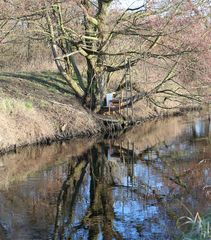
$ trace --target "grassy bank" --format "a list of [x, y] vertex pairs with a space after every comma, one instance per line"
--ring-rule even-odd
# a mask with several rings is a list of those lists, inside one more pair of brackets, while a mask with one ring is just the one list
[[[48, 142], [59, 139], [87, 136], [98, 134], [102, 130], [100, 122], [93, 117], [88, 110], [85, 110], [73, 95], [65, 81], [56, 73], [46, 72], [36, 73], [21, 72], [15, 73], [0, 73], [0, 152], [4, 152], [18, 147], [35, 143]], [[157, 116], [164, 116], [180, 112], [180, 109], [175, 109], [167, 110], [154, 107], [156, 106], [151, 106], [146, 102], [142, 101], [134, 106], [134, 119], [144, 120], [153, 118]]]
[[2, 152], [13, 149], [17, 147], [40, 142], [46, 142], [58, 139], [92, 135], [98, 133], [100, 130], [100, 126], [96, 120], [84, 109], [71, 93], [67, 85], [58, 75], [47, 72], [41, 73], [1, 73], [0, 76], [0, 151]]

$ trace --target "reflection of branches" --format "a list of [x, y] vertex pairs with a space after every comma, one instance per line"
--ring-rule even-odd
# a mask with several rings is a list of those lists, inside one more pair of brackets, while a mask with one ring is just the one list
[[[68, 169], [68, 174], [66, 179], [63, 184], [57, 200], [57, 211], [55, 225], [54, 236], [54, 240], [60, 239], [60, 236], [64, 236], [63, 235], [65, 228], [64, 224], [65, 225], [67, 226], [70, 222], [71, 222], [72, 218], [73, 207], [76, 201], [77, 196], [84, 177], [88, 163], [88, 161], [87, 161], [82, 160], [77, 163], [75, 167], [70, 166], [69, 164]], [[66, 208], [67, 206], [68, 208], [68, 212], [69, 216], [68, 217], [68, 221], [64, 222], [64, 216]], [[70, 189], [71, 191], [71, 195], [67, 193]], [[69, 202], [68, 206], [67, 205]]]
[[[133, 150], [129, 149], [127, 149], [121, 146], [121, 150], [120, 159], [122, 159], [125, 155], [127, 158], [130, 163], [129, 159], [133, 158], [133, 162], [134, 161], [134, 157], [140, 160], [143, 156], [147, 154], [148, 156], [148, 161], [142, 161], [142, 163], [147, 165], [148, 167], [150, 163], [150, 168], [156, 172], [158, 175], [158, 173], [162, 175], [164, 179], [165, 179], [172, 182], [177, 185], [187, 190], [187, 186], [185, 184], [182, 180], [181, 177], [176, 171], [169, 163], [169, 162], [162, 158], [162, 157], [157, 150], [156, 145], [155, 145], [151, 147], [148, 147], [140, 153], [139, 154], [135, 154]], [[147, 189], [151, 191], [152, 195], [150, 196], [147, 195], [143, 192], [137, 192], [137, 190], [135, 189], [131, 189], [134, 191], [142, 197], [144, 198], [153, 197], [159, 200], [162, 198], [160, 194], [154, 188], [143, 181], [140, 181], [141, 185], [145, 191]], [[169, 176], [170, 173], [166, 174], [158, 167], [150, 157], [149, 154], [150, 152], [154, 152], [154, 155], [156, 152], [156, 159], [162, 159], [162, 162], [165, 166], [172, 170], [170, 175]], [[116, 152], [120, 153], [120, 148], [119, 146], [115, 146], [115, 148]], [[168, 145], [165, 145], [166, 148], [168, 148]], [[125, 187], [121, 185], [116, 185], [116, 186], [120, 186]]]
[[83, 218], [82, 222], [75, 226], [71, 226], [71, 230], [71, 234], [82, 228], [85, 224], [89, 229], [89, 239], [96, 239], [101, 230], [105, 240], [106, 239], [114, 239], [112, 238], [119, 240], [123, 238], [113, 228], [113, 218], [114, 220], [113, 204], [111, 186], [112, 185], [111, 168], [108, 164], [107, 158], [105, 152], [105, 146], [96, 145], [85, 157], [84, 155], [85, 160], [80, 160], [74, 165], [69, 164], [67, 177], [63, 184], [60, 192], [58, 198], [57, 207], [56, 222], [55, 220], [54, 240], [65, 239], [64, 232], [69, 231], [70, 229], [68, 229], [73, 220], [73, 210], [76, 202], [80, 187], [83, 181], [87, 169], [88, 163], [90, 166], [90, 174], [91, 178], [90, 183], [90, 205], [88, 209]]
[[[105, 239], [115, 239], [119, 240], [123, 238], [116, 229], [114, 229], [113, 223], [115, 216], [113, 206], [113, 187], [122, 188], [127, 187], [128, 190], [133, 192], [137, 195], [139, 199], [152, 200], [152, 199], [156, 200], [159, 204], [163, 204], [163, 199], [166, 200], [167, 195], [161, 194], [163, 193], [144, 178], [138, 179], [137, 184], [133, 185], [136, 187], [130, 187], [130, 185], [124, 186], [124, 184], [115, 184], [113, 176], [117, 177], [118, 171], [115, 171], [114, 167], [117, 166], [119, 161], [126, 164], [125, 166], [130, 172], [130, 168], [133, 168], [133, 164], [137, 164], [143, 156], [151, 151], [156, 152], [157, 158], [161, 158], [155, 146], [146, 149], [140, 153], [135, 154], [134, 150], [134, 146], [132, 143], [132, 150], [128, 144], [127, 148], [122, 146], [114, 145], [110, 153], [111, 159], [108, 160], [107, 155], [108, 146], [101, 144], [94, 146], [81, 160], [80, 158], [76, 164], [69, 165], [67, 177], [64, 182], [58, 198], [56, 219], [54, 236], [54, 240], [63, 239], [71, 239], [72, 235], [77, 236], [83, 231], [86, 231], [87, 239], [91, 240], [96, 239], [101, 235]], [[73, 226], [74, 218], [73, 213], [79, 193], [80, 187], [82, 186], [84, 177], [89, 166], [89, 172], [90, 176], [88, 184], [89, 184], [89, 195], [90, 199], [88, 208], [84, 211], [82, 216], [79, 218], [82, 220]], [[178, 176], [173, 173], [172, 177], [165, 173], [155, 164], [151, 160], [149, 155], [149, 161], [142, 161], [143, 165], [145, 164], [153, 171], [151, 177], [159, 175], [163, 175], [164, 185], [167, 179], [170, 183], [174, 182], [184, 188], [180, 176]], [[133, 179], [134, 175], [135, 175], [132, 169], [131, 174], [126, 173]], [[165, 160], [160, 164], [165, 164], [167, 167]], [[117, 160], [117, 165], [113, 165]], [[168, 192], [172, 192], [170, 188]]]
[[114, 220], [113, 204], [111, 183], [111, 169], [107, 166], [108, 162], [105, 153], [105, 146], [101, 145], [103, 146], [94, 147], [91, 152], [90, 161], [90, 169], [91, 169], [90, 173], [91, 177], [90, 186], [90, 206], [88, 210], [83, 219], [83, 224], [89, 227], [89, 239], [96, 239], [101, 229], [104, 239], [122, 239], [119, 233], [113, 229], [113, 218]]
[[9, 239], [7, 237], [6, 230], [0, 222], [0, 239]]

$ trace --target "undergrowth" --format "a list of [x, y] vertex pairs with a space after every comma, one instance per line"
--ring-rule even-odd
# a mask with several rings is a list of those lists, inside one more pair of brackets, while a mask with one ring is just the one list
[[182, 238], [180, 239], [187, 240], [210, 240], [211, 238], [211, 211], [204, 215], [201, 215], [198, 211], [195, 215], [193, 214], [188, 210], [189, 216], [183, 216], [178, 219], [178, 223], [177, 221], [178, 226], [182, 232]]

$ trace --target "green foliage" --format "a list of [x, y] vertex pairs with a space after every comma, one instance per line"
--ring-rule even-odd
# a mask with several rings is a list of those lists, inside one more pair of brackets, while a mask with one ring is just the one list
[[25, 103], [25, 107], [28, 109], [32, 109], [33, 107], [33, 103], [29, 101], [26, 101]]
[[178, 219], [178, 225], [181, 230], [183, 229], [182, 239], [185, 240], [207, 240], [211, 239], [211, 212], [203, 216], [199, 216], [201, 215], [197, 212], [195, 216], [189, 211], [189, 212], [191, 216], [184, 216]]
[[5, 97], [7, 98], [1, 99], [0, 104], [0, 110], [6, 112], [10, 112], [14, 110], [15, 109], [25, 109], [29, 110], [33, 109], [33, 103], [30, 101], [21, 101], [16, 99]]

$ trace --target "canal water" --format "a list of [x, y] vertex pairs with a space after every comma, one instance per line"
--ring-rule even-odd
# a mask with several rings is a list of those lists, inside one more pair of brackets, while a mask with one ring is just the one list
[[196, 113], [181, 117], [177, 117], [145, 123], [134, 128], [115, 139], [94, 139], [72, 140], [43, 147], [36, 147], [27, 148], [0, 157], [0, 239], [30, 240], [63, 239], [71, 239], [75, 240], [82, 239], [125, 239], [132, 240], [142, 239], [146, 240], [161, 239], [182, 239], [182, 230], [177, 220], [184, 216], [193, 217], [198, 211], [201, 217], [211, 209], [211, 124], [208, 116]]

